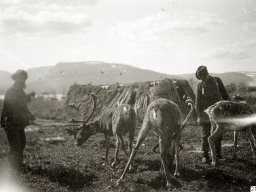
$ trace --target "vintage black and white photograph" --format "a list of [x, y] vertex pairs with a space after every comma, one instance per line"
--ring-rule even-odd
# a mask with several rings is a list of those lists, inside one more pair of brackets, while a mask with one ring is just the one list
[[65, 0], [0, 0], [0, 169], [0, 192], [163, 192], [167, 191], [180, 192], [228, 192], [256, 192], [256, 0]]

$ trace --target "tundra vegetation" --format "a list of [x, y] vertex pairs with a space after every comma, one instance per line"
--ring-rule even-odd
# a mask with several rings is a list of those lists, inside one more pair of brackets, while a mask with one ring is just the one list
[[[159, 139], [150, 133], [143, 142], [133, 162], [133, 169], [127, 173], [126, 177], [120, 185], [116, 187], [116, 182], [120, 177], [124, 169], [127, 162], [127, 157], [121, 150], [119, 156], [120, 162], [114, 170], [111, 166], [103, 166], [105, 159], [105, 139], [103, 134], [92, 135], [81, 147], [75, 145], [73, 137], [68, 135], [65, 126], [70, 117], [77, 118], [77, 113], [70, 109], [67, 105], [72, 102], [81, 102], [84, 107], [91, 105], [90, 94], [93, 92], [105, 99], [99, 101], [95, 114], [99, 113], [103, 107], [110, 103], [113, 98], [117, 94], [116, 89], [120, 90], [129, 88], [119, 87], [117, 83], [104, 92], [100, 87], [95, 87], [91, 85], [79, 86], [75, 85], [71, 87], [66, 99], [61, 101], [56, 100], [51, 101], [40, 98], [34, 99], [29, 106], [31, 111], [38, 117], [34, 125], [26, 127], [27, 142], [27, 146], [25, 150], [25, 170], [20, 174], [15, 176], [18, 185], [28, 191], [99, 191], [166, 191], [166, 181], [164, 172], [160, 171], [161, 165], [159, 155], [151, 151]], [[229, 132], [224, 134], [223, 145], [222, 149], [225, 156], [219, 163], [217, 167], [201, 164], [200, 144], [201, 142], [200, 131], [200, 127], [192, 123], [184, 128], [181, 137], [184, 144], [183, 148], [180, 152], [180, 178], [175, 178], [171, 177], [171, 182], [173, 187], [172, 191], [249, 191], [251, 186], [255, 185], [256, 181], [256, 165], [253, 160], [248, 142], [245, 134], [240, 133], [237, 152], [237, 159], [232, 159], [233, 151], [233, 134]], [[0, 129], [0, 191], [5, 182], [9, 179], [13, 182], [15, 181], [12, 174], [8, 176], [5, 174], [7, 168], [5, 159], [8, 151], [8, 143], [3, 129]], [[255, 91], [240, 92], [237, 90], [229, 94], [234, 95], [238, 94], [250, 104], [254, 113], [256, 106]], [[129, 87], [137, 88], [141, 97], [150, 88], [150, 84], [141, 84], [137, 83]], [[110, 139], [109, 161], [114, 162], [115, 142], [115, 138]], [[137, 118], [137, 127], [133, 144], [135, 144], [138, 133], [141, 126], [141, 121]], [[175, 169], [175, 163], [167, 168], [173, 173]], [[183, 106], [180, 111], [184, 111]]]

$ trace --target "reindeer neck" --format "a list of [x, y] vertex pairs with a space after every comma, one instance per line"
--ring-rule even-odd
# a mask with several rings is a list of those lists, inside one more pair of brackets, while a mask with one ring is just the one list
[[[107, 117], [106, 115], [105, 118], [102, 118], [102, 117], [98, 119], [98, 120], [94, 122], [95, 129], [100, 133], [112, 135], [112, 129], [111, 127], [113, 126], [109, 125], [111, 126], [107, 125], [107, 124], [111, 123], [112, 124], [113, 123], [108, 121], [111, 121], [111, 117], [109, 116]], [[110, 130], [107, 128], [110, 127]]]

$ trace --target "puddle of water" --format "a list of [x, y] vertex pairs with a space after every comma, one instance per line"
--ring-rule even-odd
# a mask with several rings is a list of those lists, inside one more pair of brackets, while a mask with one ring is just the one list
[[[201, 153], [201, 147], [199, 146], [193, 146], [191, 147], [185, 147], [184, 149], [188, 151], [188, 152], [195, 153]], [[233, 143], [224, 143], [226, 144], [222, 144], [222, 147], [233, 147]]]
[[188, 152], [193, 153], [202, 153], [201, 150], [200, 146], [199, 148], [188, 149]]
[[30, 125], [32, 126], [28, 126], [25, 128], [25, 132], [29, 132], [38, 131], [40, 128], [37, 126]]
[[226, 143], [221, 145], [223, 146], [221, 147], [233, 147], [233, 142], [232, 144], [230, 143]]
[[64, 137], [56, 136], [58, 137], [53, 137], [41, 138], [41, 140], [48, 141], [63, 141], [66, 139]]
[[184, 145], [184, 149], [182, 149], [190, 153], [201, 153], [201, 146], [197, 145], [194, 146], [193, 144], [193, 146], [185, 144]]

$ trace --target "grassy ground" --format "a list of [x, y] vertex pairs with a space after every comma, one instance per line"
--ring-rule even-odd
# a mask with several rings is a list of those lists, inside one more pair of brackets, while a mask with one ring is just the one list
[[[61, 123], [49, 120], [36, 120], [40, 126], [31, 126], [27, 127], [27, 144], [25, 152], [25, 158], [26, 168], [24, 172], [16, 175], [9, 171], [5, 158], [8, 150], [8, 145], [4, 131], [0, 128], [0, 189], [9, 184], [9, 188], [15, 183], [19, 190], [28, 191], [49, 191], [53, 192], [62, 191], [142, 191], [166, 191], [165, 186], [166, 183], [164, 173], [160, 169], [160, 156], [151, 151], [152, 147], [156, 144], [157, 138], [150, 134], [140, 148], [134, 163], [134, 168], [126, 177], [120, 186], [116, 187], [115, 183], [120, 176], [128, 159], [121, 150], [120, 155], [121, 163], [114, 170], [109, 166], [103, 166], [105, 150], [103, 135], [99, 134], [94, 135], [81, 147], [77, 147], [74, 143], [74, 139], [67, 134]], [[232, 141], [232, 134], [226, 134], [223, 143], [223, 159], [218, 167], [214, 168], [210, 165], [205, 165], [201, 164], [200, 145], [200, 127], [196, 126], [187, 126], [182, 136], [184, 143], [184, 149], [180, 152], [181, 172], [181, 177], [177, 179], [171, 178], [174, 186], [173, 191], [249, 191], [250, 187], [256, 184], [256, 166], [252, 159], [250, 147], [242, 133], [239, 139], [239, 146], [237, 154], [238, 160], [231, 160], [232, 149], [231, 145]], [[112, 163], [114, 155], [114, 140], [112, 137], [109, 159]], [[174, 171], [174, 166], [170, 167], [172, 174]]]

